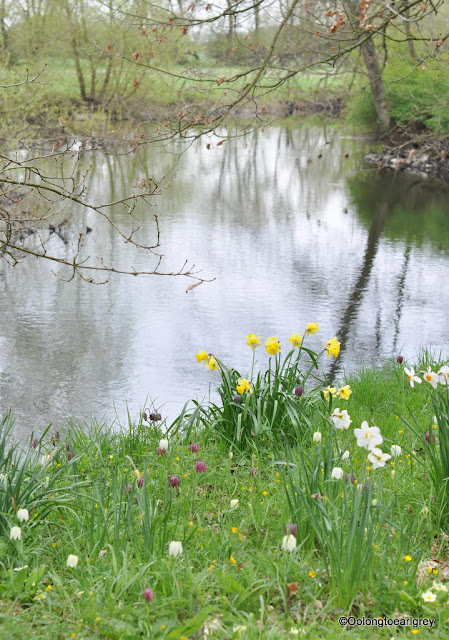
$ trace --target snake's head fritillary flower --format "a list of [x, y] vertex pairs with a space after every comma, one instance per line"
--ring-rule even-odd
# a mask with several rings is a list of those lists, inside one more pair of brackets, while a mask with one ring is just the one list
[[322, 436], [321, 432], [318, 431], [313, 434], [313, 442], [318, 443], [318, 444], [321, 443], [322, 437]]
[[257, 468], [253, 467], [250, 470], [250, 476], [254, 477], [257, 473]]
[[299, 385], [294, 388], [294, 394], [299, 397], [301, 397], [303, 394], [304, 390], [302, 386], [300, 385]]
[[[430, 433], [428, 429], [425, 434], [425, 439], [427, 442], [428, 444], [430, 441]], [[433, 442], [436, 442], [436, 435], [433, 430], [432, 433], [431, 431], [432, 435]]]
[[199, 444], [197, 443], [193, 443], [189, 445], [189, 450], [193, 453], [197, 453], [199, 450]]
[[21, 528], [17, 526], [13, 526], [10, 530], [10, 539], [13, 540], [20, 540], [21, 538], [22, 533]]
[[285, 533], [286, 535], [290, 535], [290, 534], [296, 537], [297, 537], [297, 525], [293, 523], [287, 523], [285, 526]]
[[156, 454], [160, 456], [164, 455], [166, 454], [166, 450], [160, 447], [159, 446], [156, 450]]
[[295, 535], [290, 534], [284, 536], [282, 542], [282, 548], [283, 550], [291, 553], [295, 550], [297, 544]]
[[240, 404], [242, 401], [242, 396], [237, 394], [236, 394], [233, 399], [234, 403], [236, 404]]
[[70, 461], [71, 461], [73, 457], [73, 454], [70, 450], [67, 454], [67, 460]]
[[275, 355], [280, 351], [281, 347], [281, 346], [280, 342], [276, 336], [271, 336], [273, 337], [268, 337], [265, 342], [265, 348], [267, 352], [271, 355]]
[[253, 350], [255, 350], [260, 344], [260, 337], [253, 333], [250, 333], [246, 338], [246, 344]]
[[331, 472], [331, 477], [332, 479], [339, 480], [343, 479], [344, 473], [342, 468], [340, 467], [334, 467]]
[[329, 359], [332, 355], [336, 358], [338, 357], [340, 350], [341, 343], [338, 341], [336, 336], [335, 336], [327, 342], [325, 346], [327, 351], [327, 356]]
[[354, 474], [346, 474], [345, 477], [345, 482], [352, 482], [353, 485], [355, 482], [355, 478]]
[[19, 521], [21, 522], [25, 522], [29, 520], [29, 511], [25, 508], [21, 509], [19, 509], [16, 514]]
[[350, 457], [350, 452], [347, 450], [345, 450], [342, 455], [341, 458], [342, 461], [345, 461], [349, 459]]
[[437, 373], [439, 380], [440, 384], [445, 385], [449, 385], [449, 366], [445, 365], [443, 365], [439, 370]]
[[292, 334], [290, 338], [286, 341], [291, 342], [292, 348], [297, 348], [301, 347], [302, 341], [302, 335], [300, 334]]
[[180, 556], [183, 552], [182, 542], [180, 541], [171, 541], [169, 544], [169, 548], [168, 552], [170, 556], [176, 557]]
[[78, 564], [79, 560], [78, 556], [76, 555], [70, 554], [67, 558], [66, 565], [67, 567], [72, 568], [76, 568]]
[[170, 477], [169, 475], [169, 486], [173, 488], [178, 488], [180, 483], [180, 481], [179, 477], [175, 475], [171, 475]]
[[239, 504], [239, 500], [237, 499], [232, 499], [230, 502], [230, 507], [232, 510], [237, 508]]
[[396, 361], [398, 364], [402, 364], [404, 361], [404, 357], [402, 355], [398, 355], [396, 359]]
[[160, 413], [150, 413], [149, 418], [150, 421], [155, 422], [159, 421], [162, 419]]
[[166, 450], [164, 451], [168, 450], [169, 446], [169, 442], [168, 439], [164, 438], [159, 441], [159, 448]]
[[31, 445], [34, 450], [37, 446], [39, 442], [38, 438], [34, 438]]
[[401, 447], [398, 445], [393, 444], [391, 447], [391, 455], [395, 457], [401, 455], [402, 451]]
[[146, 588], [142, 593], [143, 596], [147, 602], [150, 602], [154, 600], [154, 594], [151, 588]]
[[133, 485], [131, 484], [127, 484], [124, 489], [125, 493], [130, 493], [133, 489]]
[[316, 322], [310, 322], [312, 323], [307, 323], [306, 328], [306, 335], [314, 334], [318, 332], [320, 327], [319, 326]]
[[142, 488], [144, 486], [144, 482], [145, 482], [143, 477], [140, 477], [137, 481], [137, 486], [138, 488]]
[[195, 469], [197, 473], [201, 473], [206, 472], [206, 463], [203, 461], [198, 461], [196, 464]]
[[199, 363], [203, 361], [207, 361], [209, 357], [209, 355], [206, 351], [202, 350], [201, 350], [196, 354], [197, 362]]

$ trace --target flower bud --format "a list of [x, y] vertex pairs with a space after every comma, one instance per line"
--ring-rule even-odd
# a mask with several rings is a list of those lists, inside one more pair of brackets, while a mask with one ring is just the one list
[[145, 478], [141, 477], [137, 480], [137, 486], [138, 488], [142, 488], [144, 485], [144, 479]]
[[68, 451], [67, 456], [68, 461], [71, 461], [73, 457], [73, 455], [71, 451]]
[[398, 364], [402, 364], [404, 360], [403, 356], [399, 355], [398, 355], [396, 359], [396, 361]]
[[170, 476], [169, 477], [169, 486], [173, 488], [177, 488], [179, 486], [180, 482], [180, 480], [178, 476], [174, 475]]
[[240, 404], [242, 401], [242, 396], [238, 394], [236, 394], [233, 399], [234, 403], [236, 404]]
[[207, 472], [206, 471], [206, 466], [205, 462], [201, 461], [200, 461], [196, 463], [195, 469], [197, 473]]
[[294, 390], [294, 394], [299, 397], [303, 395], [303, 391], [304, 391], [303, 387], [301, 385], [297, 385]]
[[38, 438], [34, 438], [31, 445], [34, 450], [37, 446], [39, 442]]
[[199, 450], [199, 445], [198, 443], [194, 443], [189, 445], [189, 450], [193, 453], [197, 453]]
[[287, 523], [285, 527], [285, 534], [288, 535], [293, 535], [296, 539], [297, 533], [297, 525], [293, 523]]
[[147, 602], [150, 602], [154, 600], [154, 595], [152, 589], [148, 588], [141, 593]]

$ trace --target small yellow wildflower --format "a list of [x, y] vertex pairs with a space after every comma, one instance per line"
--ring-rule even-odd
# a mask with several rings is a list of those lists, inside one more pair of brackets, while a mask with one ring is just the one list
[[236, 533], [238, 532], [238, 528], [236, 527], [232, 527], [231, 529], [232, 533]]
[[219, 367], [218, 363], [214, 357], [212, 356], [211, 356], [206, 366], [206, 368], [212, 371], [219, 369]]
[[235, 558], [231, 555], [229, 559], [232, 564], [236, 564], [236, 562]]
[[412, 561], [412, 556], [408, 555], [407, 555], [405, 556], [404, 557], [404, 561], [408, 562]]
[[342, 386], [344, 387], [339, 388], [337, 392], [339, 397], [347, 401], [352, 393], [352, 391], [349, 385]]
[[432, 567], [427, 567], [427, 571], [430, 575], [432, 572]]
[[281, 348], [281, 344], [276, 336], [271, 336], [273, 337], [268, 337], [265, 342], [265, 348], [267, 352], [271, 355], [275, 355], [279, 352]]
[[316, 576], [316, 572], [312, 570], [310, 572], [309, 570], [308, 576], [311, 578], [315, 578]]
[[196, 355], [197, 361], [199, 363], [209, 358], [209, 354], [205, 351], [204, 350], [200, 350]]
[[398, 434], [402, 434], [403, 433], [403, 429], [399, 429], [401, 430], [398, 430]]
[[110, 461], [111, 460], [113, 459], [113, 455], [111, 454], [109, 457]]
[[162, 625], [159, 627], [163, 630], [167, 629], [166, 628], [166, 625]]
[[338, 357], [340, 350], [341, 343], [337, 340], [336, 336], [335, 336], [326, 343], [327, 357], [330, 358], [331, 356]]
[[175, 460], [178, 461], [180, 460], [179, 456], [176, 456]]
[[193, 527], [192, 526], [194, 525], [193, 521], [189, 521], [189, 526]]
[[253, 393], [253, 389], [252, 385], [247, 379], [243, 378], [239, 378], [237, 381], [236, 389], [239, 394], [241, 395], [246, 392], [251, 393]]
[[408, 581], [406, 580], [404, 580], [403, 583], [404, 585], [408, 585]]
[[288, 342], [290, 342], [293, 348], [298, 348], [301, 346], [302, 340], [302, 335], [300, 334], [292, 334], [290, 338], [289, 337]]
[[52, 585], [50, 584], [45, 588], [45, 592], [46, 590], [47, 592], [52, 590]]
[[265, 496], [269, 494], [268, 493], [265, 489], [263, 492], [264, 497]]
[[54, 548], [57, 546], [57, 542], [53, 542], [51, 546]]
[[306, 335], [314, 334], [318, 332], [320, 327], [319, 326], [316, 322], [310, 322], [312, 323], [307, 323], [306, 328]]
[[253, 350], [259, 346], [260, 344], [260, 337], [253, 333], [250, 333], [246, 338], [246, 344]]
[[96, 617], [95, 620], [95, 622], [97, 622], [101, 621], [101, 618], [100, 617]]
[[437, 569], [433, 569], [432, 572], [435, 576], [436, 575], [439, 573], [439, 570]]
[[412, 634], [416, 635], [420, 633], [420, 630], [418, 629], [412, 629], [411, 632]]

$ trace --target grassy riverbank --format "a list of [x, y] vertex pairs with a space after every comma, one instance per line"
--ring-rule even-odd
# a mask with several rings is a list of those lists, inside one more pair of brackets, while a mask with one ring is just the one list
[[[448, 637], [449, 603], [445, 582], [449, 575], [447, 534], [449, 498], [445, 482], [449, 439], [448, 392], [444, 383], [434, 389], [425, 381], [411, 389], [402, 364], [390, 362], [380, 370], [364, 370], [346, 381], [348, 385], [327, 394], [326, 383], [320, 381], [313, 349], [317, 336], [310, 335], [281, 360], [275, 341], [267, 344], [272, 353], [266, 371], [245, 380], [226, 366], [210, 374], [221, 379], [222, 406], [194, 407], [167, 428], [156, 413], [119, 427], [92, 423], [88, 429], [61, 425], [60, 431], [49, 430], [41, 439], [8, 450], [7, 435], [14, 425], [11, 414], [4, 416], [0, 446], [0, 617], [2, 638], [127, 638], [347, 638], [400, 637]], [[435, 618], [436, 631], [409, 627], [341, 629], [337, 619], [350, 611], [357, 616]], [[384, 440], [376, 459], [353, 434], [364, 420], [379, 427]], [[438, 370], [445, 364], [424, 354], [415, 370]], [[320, 355], [338, 354], [337, 343], [331, 341]], [[199, 356], [213, 371], [217, 362], [202, 351]]]

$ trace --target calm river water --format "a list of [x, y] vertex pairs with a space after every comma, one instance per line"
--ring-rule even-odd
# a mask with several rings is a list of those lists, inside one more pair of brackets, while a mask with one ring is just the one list
[[[208, 150], [204, 139], [178, 157], [174, 148], [117, 157], [97, 154], [84, 162], [92, 165], [89, 180], [92, 199], [105, 201], [123, 197], [144, 176], [163, 176], [177, 160], [176, 170], [167, 189], [138, 212], [142, 221], [141, 238], [152, 238], [152, 213], [159, 213], [166, 268], [179, 267], [186, 258], [203, 268], [203, 275], [217, 278], [185, 294], [190, 281], [177, 278], [114, 276], [108, 285], [94, 286], [77, 279], [67, 284], [54, 276], [48, 264], [29, 259], [14, 269], [0, 266], [0, 409], [15, 408], [18, 436], [24, 436], [51, 423], [63, 427], [69, 417], [77, 421], [114, 418], [115, 412], [124, 423], [127, 404], [133, 417], [152, 399], [164, 415], [174, 418], [187, 399], [206, 400], [217, 385], [218, 376], [196, 363], [195, 352], [204, 348], [246, 373], [251, 357], [244, 337], [250, 332], [286, 339], [293, 332], [301, 332], [308, 321], [318, 321], [322, 330], [309, 341], [313, 348], [336, 334], [344, 345], [334, 373], [339, 376], [364, 364], [379, 363], [400, 353], [413, 358], [422, 344], [447, 353], [449, 305], [449, 189], [416, 176], [377, 173], [362, 162], [367, 145], [347, 131], [306, 127], [296, 129], [270, 128]], [[94, 230], [87, 235], [89, 253], [124, 267], [149, 268], [153, 264], [146, 253], [135, 251], [92, 214], [76, 211], [73, 238], [88, 225]], [[126, 226], [126, 217], [118, 210], [113, 221]], [[51, 245], [54, 251], [66, 250], [56, 236]]]

